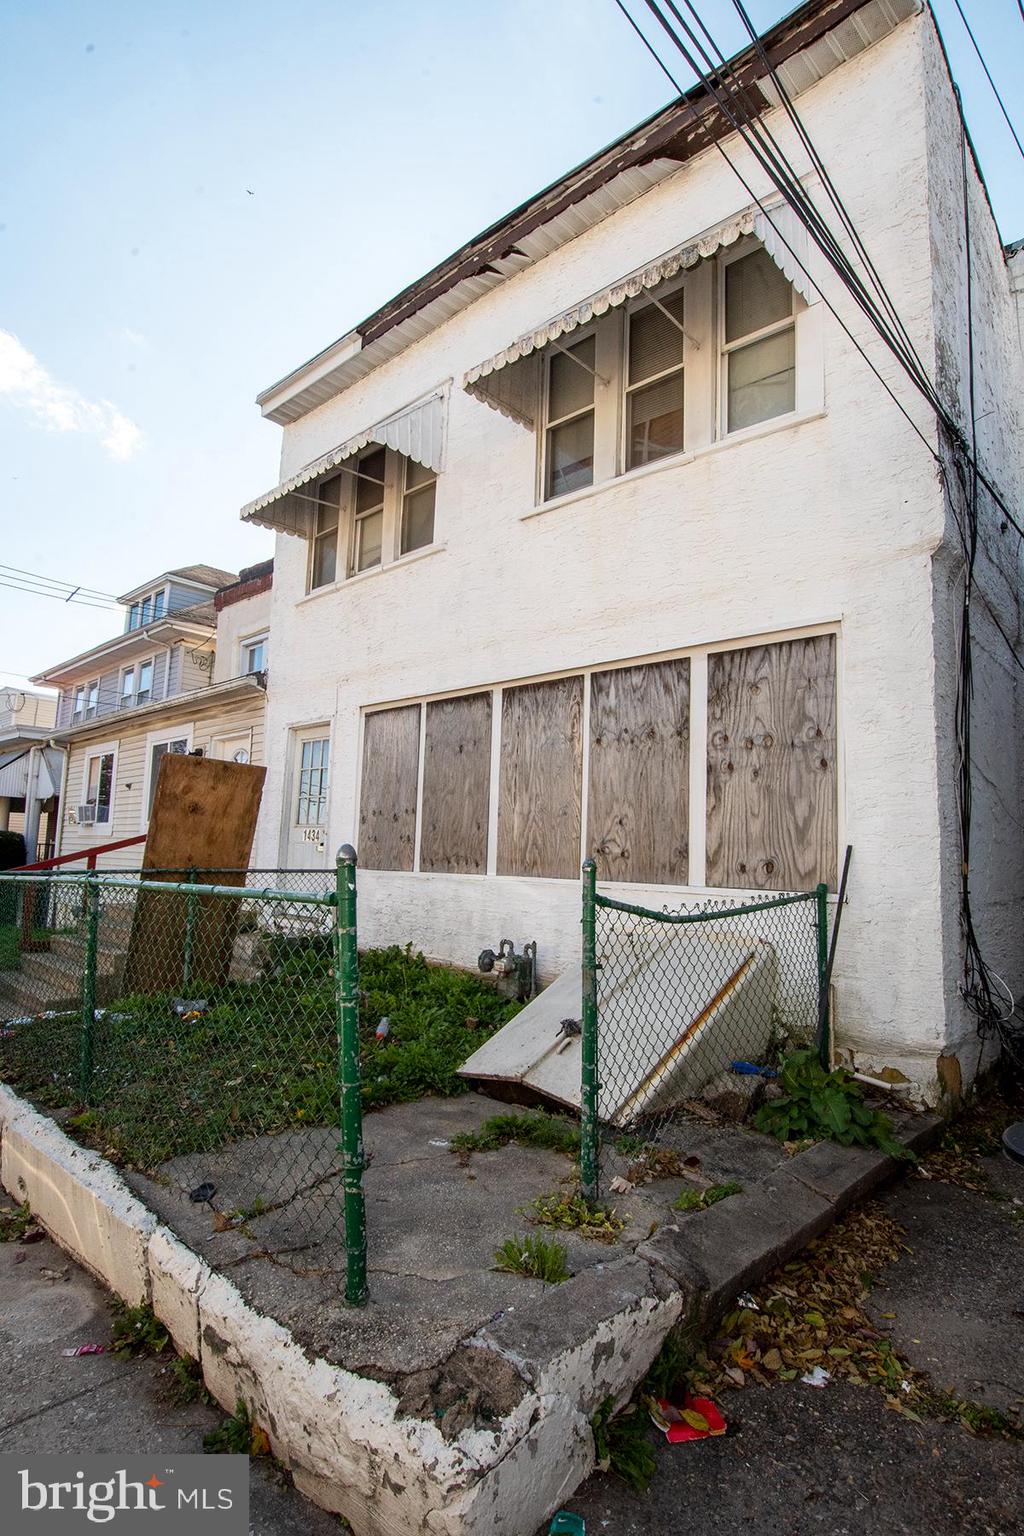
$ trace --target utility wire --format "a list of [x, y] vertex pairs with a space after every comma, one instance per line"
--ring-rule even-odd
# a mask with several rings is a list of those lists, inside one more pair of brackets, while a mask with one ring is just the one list
[[108, 599], [112, 602], [117, 603], [116, 595], [79, 584], [56, 579], [37, 573], [0, 563], [0, 573], [27, 578], [36, 583], [73, 592], [87, 598]]
[[[1024, 159], [1024, 146], [1011, 119], [1001, 94], [993, 78], [975, 35], [959, 0], [954, 0], [954, 3], [1002, 114], [1020, 154]], [[1021, 11], [1022, 19], [1024, 19], [1024, 2], [1017, 0]]]
[[72, 603], [109, 612], [116, 611], [118, 604], [101, 601], [95, 601], [90, 598], [66, 594], [62, 592], [9, 579], [0, 571], [0, 586], [30, 595], [47, 597], [66, 604]]

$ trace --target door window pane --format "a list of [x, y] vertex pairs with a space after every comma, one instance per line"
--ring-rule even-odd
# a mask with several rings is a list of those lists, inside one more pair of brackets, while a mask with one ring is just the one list
[[728, 355], [728, 430], [735, 431], [795, 410], [795, 336], [793, 327], [785, 330], [733, 351]]
[[329, 739], [325, 739], [305, 740], [301, 745], [297, 793], [296, 824], [300, 826], [321, 825], [325, 822], [328, 785]]

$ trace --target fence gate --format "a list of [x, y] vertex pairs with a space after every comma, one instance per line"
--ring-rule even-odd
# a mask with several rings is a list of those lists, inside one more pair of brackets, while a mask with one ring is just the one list
[[654, 1143], [709, 1083], [726, 1071], [773, 1066], [793, 1045], [816, 1042], [825, 1059], [828, 1053], [828, 888], [745, 903], [726, 896], [684, 904], [677, 910], [655, 910], [614, 900], [597, 892], [595, 862], [588, 859], [583, 871], [582, 1181], [585, 1195], [595, 1199], [599, 1190], [601, 1140], [630, 1132]]

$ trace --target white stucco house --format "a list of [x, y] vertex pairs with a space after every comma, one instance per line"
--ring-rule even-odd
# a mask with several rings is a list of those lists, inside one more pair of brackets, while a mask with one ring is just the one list
[[[327, 865], [345, 840], [359, 849], [362, 941], [407, 943], [464, 965], [501, 936], [537, 940], [542, 978], [579, 963], [580, 860], [595, 853], [603, 889], [655, 907], [697, 893], [832, 888], [846, 843], [855, 851], [835, 979], [836, 1052], [870, 1074], [893, 1068], [932, 1100], [969, 1082], [994, 1047], [964, 1003], [955, 721], [964, 563], [937, 423], [758, 166], [698, 87], [499, 222], [258, 398], [265, 417], [283, 427], [280, 483], [242, 511], [246, 520], [276, 530], [265, 804], [255, 861], [264, 866]], [[1011, 506], [1021, 507], [1020, 256], [1003, 250], [969, 144], [964, 178], [957, 104], [932, 16], [914, 0], [811, 0], [764, 39], [925, 365], [969, 435], [968, 356], [973, 347], [978, 457]], [[1024, 985], [1018, 671], [1020, 538], [985, 501], [974, 600], [972, 906], [988, 962], [1014, 993]], [[739, 57], [749, 92], [815, 196], [821, 185], [755, 53]], [[867, 351], [905, 415], [850, 339]], [[974, 330], [968, 341], [968, 244]], [[744, 171], [753, 198], [718, 149]]]

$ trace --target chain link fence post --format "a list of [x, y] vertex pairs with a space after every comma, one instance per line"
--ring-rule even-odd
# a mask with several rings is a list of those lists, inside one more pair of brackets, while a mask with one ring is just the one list
[[829, 1004], [828, 919], [828, 884], [821, 883], [816, 888], [816, 924], [818, 987], [818, 1023], [817, 1040], [820, 1063], [825, 1071], [831, 1071], [831, 1046]]
[[599, 1194], [598, 1056], [597, 958], [596, 953], [596, 862], [589, 858], [583, 863], [582, 910], [582, 1059], [581, 1082], [581, 1188], [585, 1199], [595, 1201]]
[[335, 988], [337, 1015], [339, 1080], [341, 1107], [341, 1137], [346, 1259], [346, 1302], [362, 1306], [367, 1300], [365, 1206], [362, 1179], [365, 1162], [362, 1129], [362, 1111], [360, 1066], [356, 872], [357, 854], [349, 844], [338, 851], [336, 871], [335, 951]]
[[[186, 914], [182, 985], [186, 994], [190, 987], [194, 962], [196, 914], [196, 897], [191, 890], [186, 897]], [[197, 881], [197, 869], [191, 866], [186, 873], [186, 883], [192, 887]]]
[[100, 899], [99, 885], [95, 878], [87, 878], [85, 884], [85, 919], [86, 937], [84, 963], [79, 1071], [79, 1096], [86, 1106], [91, 1102], [93, 1077]]

